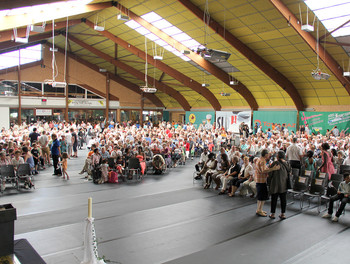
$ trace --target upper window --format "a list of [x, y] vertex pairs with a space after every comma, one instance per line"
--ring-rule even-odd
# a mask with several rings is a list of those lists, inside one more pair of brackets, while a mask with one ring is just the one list
[[22, 49], [4, 53], [0, 54], [0, 70], [16, 66], [20, 63], [20, 65], [21, 65], [33, 62], [40, 61], [42, 58], [42, 44], [32, 46], [28, 47]]
[[325, 0], [305, 0], [305, 4], [314, 12], [317, 17], [327, 29], [330, 32], [334, 31], [332, 34], [333, 37], [346, 36], [350, 35], [350, 22], [349, 24], [350, 16], [349, 12], [350, 6], [350, 0], [331, 0], [333, 1]]

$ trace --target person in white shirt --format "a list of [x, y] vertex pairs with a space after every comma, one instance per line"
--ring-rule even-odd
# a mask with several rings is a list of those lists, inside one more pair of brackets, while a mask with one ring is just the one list
[[288, 160], [292, 168], [296, 168], [299, 169], [299, 175], [301, 171], [301, 164], [300, 160], [302, 156], [302, 152], [301, 148], [297, 145], [297, 138], [293, 138], [292, 143], [287, 149], [286, 153], [286, 157]]
[[68, 131], [70, 130], [66, 130], [65, 133], [67, 143], [68, 155], [69, 159], [71, 155], [72, 153], [72, 137], [70, 132]]

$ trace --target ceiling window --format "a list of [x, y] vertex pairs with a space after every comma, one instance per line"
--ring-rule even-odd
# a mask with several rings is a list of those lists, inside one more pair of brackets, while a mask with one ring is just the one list
[[[330, 32], [339, 27], [350, 20], [350, 16], [349, 12], [350, 8], [350, 1], [348, 0], [305, 0], [305, 4], [314, 12], [317, 17], [327, 29]], [[333, 32], [332, 35], [333, 37], [346, 36], [350, 35], [350, 23], [347, 24]]]
[[[196, 49], [203, 46], [198, 42], [163, 18], [154, 12], [151, 12], [140, 16], [145, 20], [171, 37], [180, 42], [190, 50]], [[178, 51], [173, 47], [142, 26], [134, 20], [128, 20], [125, 24], [138, 32], [142, 35], [146, 36], [147, 38], [161, 46], [175, 55], [186, 61], [190, 61], [189, 58]]]
[[42, 44], [32, 46], [28, 47], [22, 49], [4, 53], [0, 54], [0, 70], [16, 66], [20, 63], [20, 65], [21, 65], [33, 62], [40, 61], [42, 58]]

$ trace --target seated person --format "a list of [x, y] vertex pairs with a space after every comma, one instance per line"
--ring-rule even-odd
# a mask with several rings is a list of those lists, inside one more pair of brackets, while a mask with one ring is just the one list
[[350, 202], [349, 196], [350, 194], [350, 177], [349, 173], [345, 173], [344, 176], [344, 181], [342, 181], [339, 185], [337, 194], [331, 197], [329, 202], [328, 213], [327, 213], [322, 217], [325, 218], [331, 218], [333, 213], [333, 207], [334, 201], [341, 200], [340, 206], [335, 215], [332, 219], [333, 222], [338, 222], [338, 220], [340, 216], [345, 208], [346, 204]]
[[230, 194], [228, 195], [231, 197], [235, 196], [236, 189], [237, 190], [240, 186], [240, 185], [254, 175], [254, 170], [252, 166], [249, 161], [249, 157], [247, 156], [246, 155], [243, 159], [244, 163], [241, 167], [240, 173], [239, 173], [238, 177], [232, 180], [232, 189]]
[[154, 173], [155, 175], [159, 175], [162, 174], [163, 169], [165, 166], [165, 161], [163, 157], [159, 154], [155, 154], [157, 155], [154, 155], [152, 163], [153, 166], [155, 171]]
[[208, 189], [210, 187], [212, 178], [212, 174], [216, 172], [217, 162], [216, 158], [215, 160], [215, 155], [214, 153], [210, 153], [208, 156], [208, 163], [207, 161], [206, 165], [208, 168], [208, 169], [205, 174], [205, 183], [204, 189]]
[[197, 179], [201, 179], [201, 175], [205, 173], [207, 171], [202, 171], [204, 172], [200, 171], [204, 169], [205, 162], [206, 163], [208, 160], [208, 154], [209, 156], [208, 148], [204, 148], [204, 150], [200, 157], [200, 159], [198, 163], [195, 166], [196, 171], [198, 172], [196, 177], [194, 178]]
[[232, 159], [232, 161], [230, 169], [221, 176], [222, 188], [220, 192], [219, 191], [219, 195], [225, 194], [228, 182], [236, 178], [237, 178], [241, 168], [239, 164], [239, 160], [238, 156], [234, 156]]

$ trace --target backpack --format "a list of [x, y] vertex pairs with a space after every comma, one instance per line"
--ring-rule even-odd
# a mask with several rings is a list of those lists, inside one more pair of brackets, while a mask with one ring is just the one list
[[110, 171], [108, 175], [108, 182], [111, 183], [118, 183], [118, 173], [114, 171]]

